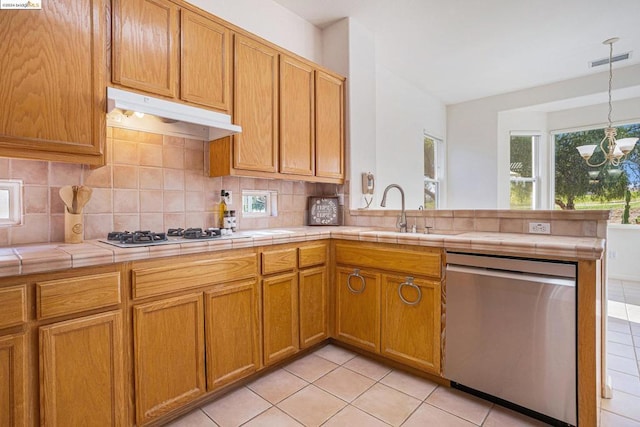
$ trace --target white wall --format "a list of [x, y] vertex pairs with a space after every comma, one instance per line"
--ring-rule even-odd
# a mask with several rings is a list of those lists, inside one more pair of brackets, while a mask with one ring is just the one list
[[[361, 190], [361, 173], [372, 172], [376, 178], [375, 194], [371, 209], [381, 209], [380, 203], [384, 189], [387, 185], [394, 183], [401, 185], [405, 191], [407, 209], [417, 209], [423, 202], [423, 135], [425, 131], [433, 137], [444, 139], [446, 132], [446, 109], [441, 101], [394, 74], [376, 55], [375, 44], [375, 34], [352, 18], [347, 18], [334, 24], [323, 31], [323, 57], [326, 66], [346, 75], [347, 79], [347, 132], [348, 162], [347, 173], [350, 185], [350, 208], [357, 209], [365, 206]], [[386, 209], [400, 209], [401, 200], [398, 194], [389, 195]], [[348, 46], [346, 54], [346, 68], [344, 46]]]
[[[423, 136], [425, 132], [436, 138], [445, 139], [446, 110], [443, 103], [414, 85], [392, 73], [382, 64], [378, 63], [376, 77], [376, 107], [376, 157], [377, 187], [375, 204], [378, 209], [382, 196], [382, 192], [387, 185], [394, 183], [400, 184], [405, 191], [406, 209], [416, 209], [424, 203], [423, 179], [424, 175], [424, 149]], [[388, 196], [387, 209], [400, 208], [400, 197], [394, 189]]]
[[630, 280], [637, 281], [640, 277], [640, 262], [638, 262], [638, 243], [640, 240], [640, 225], [632, 225], [610, 224], [607, 233], [607, 250], [608, 254], [607, 267], [607, 273], [609, 278], [624, 280]]
[[[602, 127], [607, 126], [607, 122], [608, 104], [599, 104], [579, 108], [575, 108], [552, 112], [548, 113], [548, 119], [547, 123], [550, 132], [568, 130], [587, 127]], [[640, 121], [640, 98], [633, 98], [620, 101], [616, 101], [612, 102], [612, 119], [615, 124], [634, 122]]]
[[204, 0], [186, 0], [190, 3], [246, 30], [312, 61], [322, 64], [322, 45], [321, 30], [279, 4], [270, 0], [220, 0], [216, 1]]
[[[500, 168], [508, 167], [508, 163], [499, 163], [498, 155], [505, 147], [499, 148], [499, 144], [504, 144], [499, 137], [498, 116], [500, 112], [521, 109], [536, 111], [535, 106], [544, 106], [545, 111], [549, 111], [549, 103], [557, 102], [601, 93], [606, 90], [608, 73], [600, 73], [524, 90], [448, 106], [447, 111], [448, 183], [448, 209], [482, 208], [493, 209], [504, 203], [504, 194], [501, 189], [499, 202], [498, 181], [504, 178], [504, 172], [500, 172]], [[637, 87], [640, 83], [640, 64], [615, 70], [614, 89]], [[547, 123], [547, 129], [552, 130], [551, 126]], [[503, 155], [500, 161], [505, 160]]]

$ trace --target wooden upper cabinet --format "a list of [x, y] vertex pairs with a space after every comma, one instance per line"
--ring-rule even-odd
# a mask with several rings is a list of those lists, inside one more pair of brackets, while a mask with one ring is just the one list
[[205, 17], [184, 9], [181, 12], [181, 63], [180, 87], [181, 99], [190, 102], [228, 112], [230, 107], [230, 60], [231, 46], [230, 42], [231, 34], [227, 28]]
[[315, 175], [318, 177], [344, 179], [344, 80], [318, 70], [315, 75], [315, 145], [316, 149], [315, 156]]
[[243, 128], [242, 134], [234, 135], [233, 154], [233, 168], [252, 171], [276, 173], [278, 168], [278, 52], [267, 46], [249, 38], [236, 34], [234, 41], [234, 122]]
[[0, 145], [0, 156], [81, 163], [96, 165], [104, 164], [103, 148], [106, 137], [106, 119], [105, 115], [106, 95], [107, 12], [109, 0], [58, 0], [42, 2], [42, 10], [3, 10], [0, 14]]
[[280, 62], [280, 172], [287, 174], [314, 175], [315, 144], [314, 125], [314, 69], [310, 65], [281, 54]]
[[156, 94], [175, 98], [177, 94], [177, 74], [179, 45], [178, 38], [179, 23], [178, 19], [179, 7], [167, 0], [113, 0], [113, 59], [112, 78], [114, 82], [124, 86]]

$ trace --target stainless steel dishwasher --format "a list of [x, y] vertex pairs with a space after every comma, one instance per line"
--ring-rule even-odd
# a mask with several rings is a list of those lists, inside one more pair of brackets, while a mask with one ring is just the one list
[[446, 323], [444, 375], [452, 381], [452, 386], [484, 397], [556, 425], [577, 425], [576, 300], [576, 264], [468, 254], [447, 253], [446, 284]]

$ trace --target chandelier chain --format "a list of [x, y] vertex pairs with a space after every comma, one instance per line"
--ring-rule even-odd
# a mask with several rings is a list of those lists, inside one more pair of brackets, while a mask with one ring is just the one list
[[612, 69], [612, 65], [613, 47], [613, 43], [610, 43], [609, 65], [609, 69], [608, 92], [608, 127], [611, 128], [612, 126]]

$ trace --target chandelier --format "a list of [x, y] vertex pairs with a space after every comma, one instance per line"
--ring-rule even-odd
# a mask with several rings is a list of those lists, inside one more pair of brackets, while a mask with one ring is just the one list
[[[609, 57], [609, 70], [608, 93], [608, 126], [605, 130], [605, 136], [598, 145], [585, 145], [576, 147], [580, 154], [589, 166], [594, 167], [598, 167], [607, 164], [616, 167], [629, 156], [628, 155], [634, 148], [638, 138], [625, 138], [620, 140], [616, 140], [617, 129], [612, 126], [612, 121], [611, 117], [612, 111], [612, 74], [613, 44], [620, 39], [616, 37], [604, 41], [603, 44], [610, 46]], [[604, 154], [604, 160], [594, 164], [589, 161], [598, 146]]]

